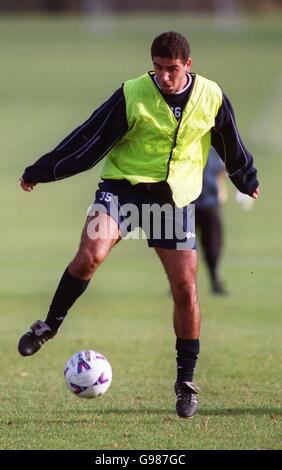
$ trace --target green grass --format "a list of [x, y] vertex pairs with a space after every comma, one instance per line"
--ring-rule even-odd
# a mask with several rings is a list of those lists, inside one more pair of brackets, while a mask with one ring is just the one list
[[[281, 121], [281, 63], [278, 59], [281, 39], [281, 18], [244, 18], [229, 30], [218, 30], [212, 18], [168, 17], [158, 15], [147, 17], [117, 17], [109, 23], [106, 35], [92, 29], [85, 22], [71, 18], [0, 18], [1, 100], [0, 127], [1, 177], [1, 314], [0, 449], [280, 449], [281, 445], [281, 322], [281, 183], [280, 132], [277, 122]], [[18, 338], [33, 321], [44, 316], [59, 277], [76, 250], [87, 207], [92, 202], [98, 179], [98, 169], [55, 184], [38, 186], [32, 194], [22, 193], [16, 180], [26, 166], [54, 146], [127, 78], [140, 74], [151, 67], [148, 50], [153, 37], [167, 29], [176, 29], [188, 36], [191, 42], [195, 70], [218, 81], [232, 100], [243, 139], [256, 157], [263, 194], [251, 212], [243, 213], [234, 201], [234, 191], [230, 184], [230, 196], [225, 208], [226, 245], [222, 267], [231, 295], [223, 300], [210, 296], [207, 275], [201, 260], [199, 268], [199, 287], [202, 316], [201, 354], [195, 379], [201, 388], [199, 413], [192, 421], [180, 420], [175, 416], [173, 387], [175, 372], [174, 337], [171, 320], [172, 302], [159, 260], [143, 241], [127, 241], [117, 246], [98, 272], [86, 294], [78, 301], [57, 338], [33, 357], [21, 359], [16, 350]], [[98, 349], [110, 358], [113, 368], [113, 383], [107, 394], [97, 400], [81, 400], [71, 395], [64, 384], [63, 367], [69, 356], [83, 348]]]

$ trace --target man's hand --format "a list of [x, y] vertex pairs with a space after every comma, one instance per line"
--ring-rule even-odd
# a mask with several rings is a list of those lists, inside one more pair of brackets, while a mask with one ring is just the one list
[[256, 190], [252, 193], [251, 197], [255, 199], [256, 199], [258, 198], [260, 194], [260, 190], [259, 185]]
[[24, 191], [29, 192], [31, 192], [32, 191], [34, 187], [37, 183], [28, 183], [24, 181], [22, 177], [19, 178], [20, 182], [20, 185]]

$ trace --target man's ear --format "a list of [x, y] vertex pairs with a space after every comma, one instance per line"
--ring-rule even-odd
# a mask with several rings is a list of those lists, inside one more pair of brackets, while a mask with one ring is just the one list
[[185, 65], [185, 68], [187, 72], [189, 72], [192, 66], [192, 61], [191, 57], [189, 57]]

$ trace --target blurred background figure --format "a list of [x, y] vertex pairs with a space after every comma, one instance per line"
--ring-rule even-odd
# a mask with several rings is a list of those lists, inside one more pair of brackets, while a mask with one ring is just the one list
[[203, 187], [201, 195], [195, 202], [196, 216], [196, 226], [197, 234], [203, 249], [205, 262], [207, 266], [210, 279], [212, 292], [218, 295], [226, 295], [227, 293], [219, 272], [219, 267], [223, 246], [223, 226], [221, 206], [227, 199], [226, 177], [226, 173], [224, 164], [212, 146], [211, 148], [203, 176]]
[[235, 194], [235, 199], [238, 204], [240, 204], [241, 208], [245, 211], [251, 210], [253, 206], [253, 202], [254, 202], [252, 198], [245, 194], [240, 192], [238, 189]]

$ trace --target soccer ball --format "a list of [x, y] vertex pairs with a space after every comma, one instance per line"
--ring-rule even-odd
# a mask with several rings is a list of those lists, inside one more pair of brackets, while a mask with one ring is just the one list
[[86, 350], [75, 353], [67, 362], [64, 369], [64, 375], [66, 383], [70, 390], [76, 395], [83, 398], [94, 398], [104, 394], [107, 391], [111, 384], [112, 378], [112, 371], [111, 366], [106, 357], [97, 351], [89, 350]]

